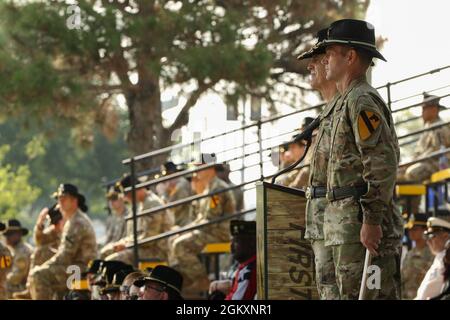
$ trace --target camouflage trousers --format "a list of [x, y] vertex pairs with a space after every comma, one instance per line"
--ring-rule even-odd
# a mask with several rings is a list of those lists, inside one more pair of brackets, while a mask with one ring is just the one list
[[30, 293], [33, 300], [52, 300], [59, 297], [62, 297], [63, 294], [68, 291], [67, 280], [69, 275], [66, 271], [66, 266], [58, 265], [51, 265], [43, 264], [32, 269], [30, 273]]
[[[155, 259], [159, 261], [167, 261], [167, 253], [163, 251], [160, 243], [156, 242], [152, 246], [148, 246], [143, 248], [139, 248], [138, 255], [140, 260], [143, 259]], [[121, 261], [130, 265], [134, 265], [134, 249], [125, 249], [125, 250], [113, 253], [107, 256], [104, 260], [111, 261]]]
[[185, 280], [185, 287], [201, 279], [205, 279], [207, 276], [205, 267], [201, 262], [198, 256], [207, 243], [224, 242], [229, 241], [229, 236], [219, 235], [209, 230], [205, 231], [195, 230], [190, 232], [180, 235], [170, 239], [169, 244], [171, 248], [169, 256], [169, 264], [179, 270], [182, 274]]
[[26, 285], [24, 284], [18, 284], [14, 285], [8, 284], [7, 288], [8, 298], [12, 298], [14, 293], [19, 292], [21, 292], [25, 290], [26, 289]]
[[30, 267], [30, 271], [27, 278], [26, 287], [23, 289], [29, 290], [30, 288], [31, 276], [31, 271], [34, 267], [39, 266], [46, 262], [48, 260], [55, 254], [53, 251], [51, 246], [40, 246], [36, 247], [35, 251], [32, 256], [31, 261]]
[[311, 245], [314, 253], [315, 261], [316, 283], [320, 299], [323, 300], [340, 300], [339, 289], [336, 282], [335, 271], [335, 267], [333, 261], [333, 252], [331, 247], [326, 247], [324, 244], [324, 240], [311, 240]]
[[410, 181], [414, 181], [421, 182], [425, 180], [429, 179], [432, 174], [439, 170], [437, 166], [432, 163], [428, 162], [420, 162], [422, 163], [417, 163], [412, 165], [407, 168], [405, 174], [405, 178]]
[[120, 261], [130, 265], [134, 265], [134, 253], [132, 249], [125, 249], [125, 250], [113, 253], [104, 258], [107, 261]]
[[[366, 248], [360, 243], [346, 244], [330, 246], [332, 250], [336, 276], [336, 280], [339, 291], [340, 298], [343, 300], [358, 300], [364, 266]], [[400, 299], [401, 295], [400, 255], [381, 255], [376, 257], [372, 257], [371, 265], [379, 267], [380, 273], [379, 286], [367, 287], [365, 300], [393, 300]], [[368, 284], [372, 278], [369, 274]], [[376, 272], [371, 275], [375, 276]]]

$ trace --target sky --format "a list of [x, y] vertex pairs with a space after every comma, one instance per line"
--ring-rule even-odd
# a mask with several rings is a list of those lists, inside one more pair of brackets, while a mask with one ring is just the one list
[[[372, 23], [375, 27], [376, 36], [387, 38], [381, 51], [388, 61], [376, 61], [376, 65], [372, 71], [372, 83], [375, 87], [444, 66], [450, 65], [450, 38], [448, 34], [450, 27], [450, 0], [372, 0], [367, 13], [366, 20]], [[208, 95], [200, 100], [191, 112], [189, 125], [183, 131], [183, 141], [190, 141], [193, 131], [201, 133], [203, 137], [240, 127], [242, 121], [226, 121], [226, 107], [218, 96]], [[438, 95], [450, 94], [450, 69], [441, 72], [399, 85], [392, 87], [392, 101], [414, 95], [419, 95], [392, 105], [393, 109], [422, 101], [422, 96], [417, 94], [445, 86], [449, 87], [432, 92]], [[225, 146], [229, 147], [243, 140], [242, 134], [235, 134], [202, 146], [202, 152], [216, 152]], [[298, 118], [280, 122], [277, 128], [265, 128], [264, 135], [274, 135], [278, 131], [296, 127], [299, 122]], [[246, 181], [257, 178], [260, 173], [257, 167], [252, 167], [245, 171], [244, 177]], [[253, 191], [248, 191], [245, 196], [247, 208], [254, 206], [256, 198]], [[242, 178], [241, 174], [236, 172], [231, 174], [231, 180], [235, 183], [240, 183]], [[246, 135], [246, 142], [254, 141], [256, 130], [250, 130]], [[231, 169], [238, 169], [243, 163], [234, 160], [231, 164]], [[275, 139], [277, 142], [288, 141], [291, 135], [286, 135]], [[277, 169], [267, 164], [265, 174], [273, 173]], [[175, 108], [165, 114], [170, 118], [176, 114], [178, 109]], [[450, 106], [450, 96], [441, 100], [442, 104]], [[411, 111], [416, 115], [420, 115], [421, 108], [416, 108]], [[406, 128], [398, 128], [398, 135], [406, 133]], [[259, 159], [248, 159], [246, 166], [254, 163]], [[447, 110], [443, 115], [445, 119], [450, 120], [450, 114]], [[380, 94], [386, 99], [386, 90], [380, 90]], [[304, 116], [314, 116], [313, 112]], [[271, 160], [266, 155], [263, 160]]]

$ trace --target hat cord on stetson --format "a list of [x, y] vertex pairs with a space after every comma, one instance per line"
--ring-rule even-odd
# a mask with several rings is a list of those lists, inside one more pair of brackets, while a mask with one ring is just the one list
[[327, 43], [331, 43], [335, 42], [345, 44], [358, 44], [368, 46], [373, 48], [377, 50], [376, 45], [370, 43], [358, 41], [352, 40], [341, 40], [327, 39], [322, 42]]

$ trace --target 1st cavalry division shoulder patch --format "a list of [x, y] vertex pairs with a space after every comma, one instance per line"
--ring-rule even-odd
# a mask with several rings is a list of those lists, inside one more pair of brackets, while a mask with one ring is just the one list
[[215, 209], [220, 203], [220, 197], [217, 195], [213, 195], [211, 198], [210, 204], [210, 208], [213, 209]]
[[358, 117], [358, 127], [359, 135], [362, 140], [366, 140], [369, 139], [379, 126], [381, 122], [380, 116], [374, 112], [368, 111], [362, 110], [364, 111], [361, 111]]

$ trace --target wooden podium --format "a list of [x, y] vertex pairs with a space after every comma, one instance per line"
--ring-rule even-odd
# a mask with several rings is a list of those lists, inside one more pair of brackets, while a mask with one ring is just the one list
[[305, 213], [306, 201], [304, 191], [265, 182], [258, 182], [257, 187], [257, 278], [257, 298], [263, 300], [308, 300], [319, 299], [315, 281], [315, 270], [314, 255], [309, 240], [304, 240], [305, 230]]

